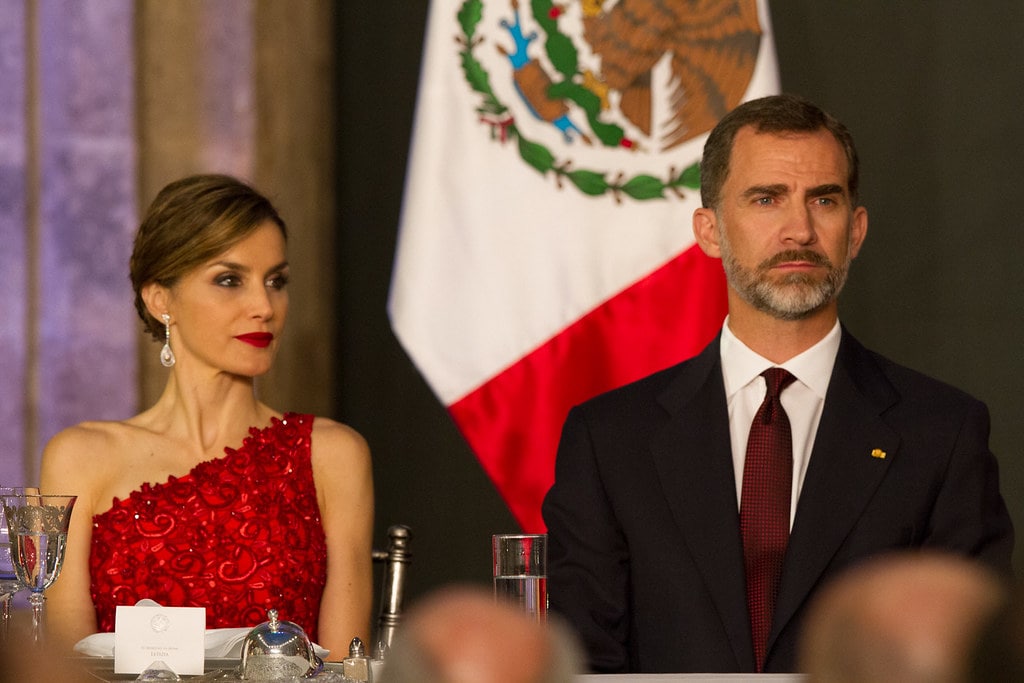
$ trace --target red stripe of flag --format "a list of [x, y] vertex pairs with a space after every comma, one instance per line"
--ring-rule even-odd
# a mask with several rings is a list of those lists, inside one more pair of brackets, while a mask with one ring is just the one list
[[546, 530], [541, 515], [541, 501], [554, 480], [554, 462], [561, 426], [570, 408], [589, 398], [695, 355], [718, 333], [727, 311], [725, 281], [720, 261], [708, 258], [696, 245], [598, 307], [474, 391], [448, 407], [453, 418], [524, 531], [537, 534]]

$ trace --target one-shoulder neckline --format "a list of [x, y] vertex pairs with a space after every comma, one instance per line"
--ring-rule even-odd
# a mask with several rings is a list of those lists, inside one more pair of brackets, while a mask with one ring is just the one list
[[124, 499], [113, 495], [111, 504], [103, 511], [92, 516], [94, 520], [109, 514], [117, 509], [134, 500], [177, 483], [192, 481], [203, 468], [222, 463], [239, 456], [258, 438], [264, 437], [271, 432], [289, 424], [291, 420], [308, 421], [310, 433], [314, 416], [291, 411], [283, 413], [280, 417], [272, 415], [268, 424], [261, 427], [250, 426], [248, 432], [237, 447], [225, 446], [221, 455], [198, 462], [182, 475], [169, 474], [162, 482], [141, 482]]

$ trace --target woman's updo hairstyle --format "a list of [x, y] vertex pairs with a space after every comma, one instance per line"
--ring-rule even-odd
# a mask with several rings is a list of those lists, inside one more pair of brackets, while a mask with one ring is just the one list
[[269, 220], [277, 225], [287, 240], [286, 225], [269, 200], [247, 184], [227, 175], [206, 174], [186, 177], [168, 184], [158, 194], [150, 206], [137, 232], [130, 261], [130, 277], [135, 295], [135, 307], [146, 328], [157, 341], [164, 338], [164, 324], [149, 313], [140, 293], [144, 286], [153, 282], [170, 288], [184, 275], [226, 251]]

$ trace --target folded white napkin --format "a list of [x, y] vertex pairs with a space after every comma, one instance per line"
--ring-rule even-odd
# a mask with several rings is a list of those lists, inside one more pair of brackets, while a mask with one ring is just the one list
[[[222, 628], [220, 629], [207, 629], [205, 636], [205, 657], [210, 658], [219, 658], [240, 657], [242, 643], [250, 628]], [[78, 653], [89, 656], [112, 657], [114, 648], [115, 633], [96, 633], [82, 639], [74, 646], [74, 650]]]
[[[240, 658], [243, 641], [252, 628], [229, 628], [207, 629], [205, 635], [205, 655], [206, 659], [219, 658]], [[74, 651], [85, 656], [108, 657], [113, 657], [115, 633], [95, 633], [84, 638], [75, 644]], [[315, 654], [323, 660], [330, 652], [314, 643], [313, 646]], [[138, 601], [137, 605], [160, 606], [152, 600], [146, 599]]]

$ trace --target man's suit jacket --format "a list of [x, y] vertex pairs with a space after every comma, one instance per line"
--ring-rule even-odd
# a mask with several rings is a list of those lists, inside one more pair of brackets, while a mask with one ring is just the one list
[[[755, 666], [745, 594], [744, 565], [719, 344], [717, 339], [695, 358], [577, 406], [566, 420], [558, 453], [555, 482], [542, 507], [549, 534], [549, 593], [552, 610], [566, 617], [584, 640], [593, 670], [600, 672], [751, 672]], [[801, 620], [812, 596], [829, 578], [862, 558], [901, 548], [932, 548], [977, 557], [1009, 575], [1013, 541], [1012, 525], [998, 487], [997, 463], [988, 446], [989, 417], [985, 406], [963, 392], [895, 364], [865, 348], [844, 330], [798, 505], [786, 554], [764, 670], [795, 671]]]

